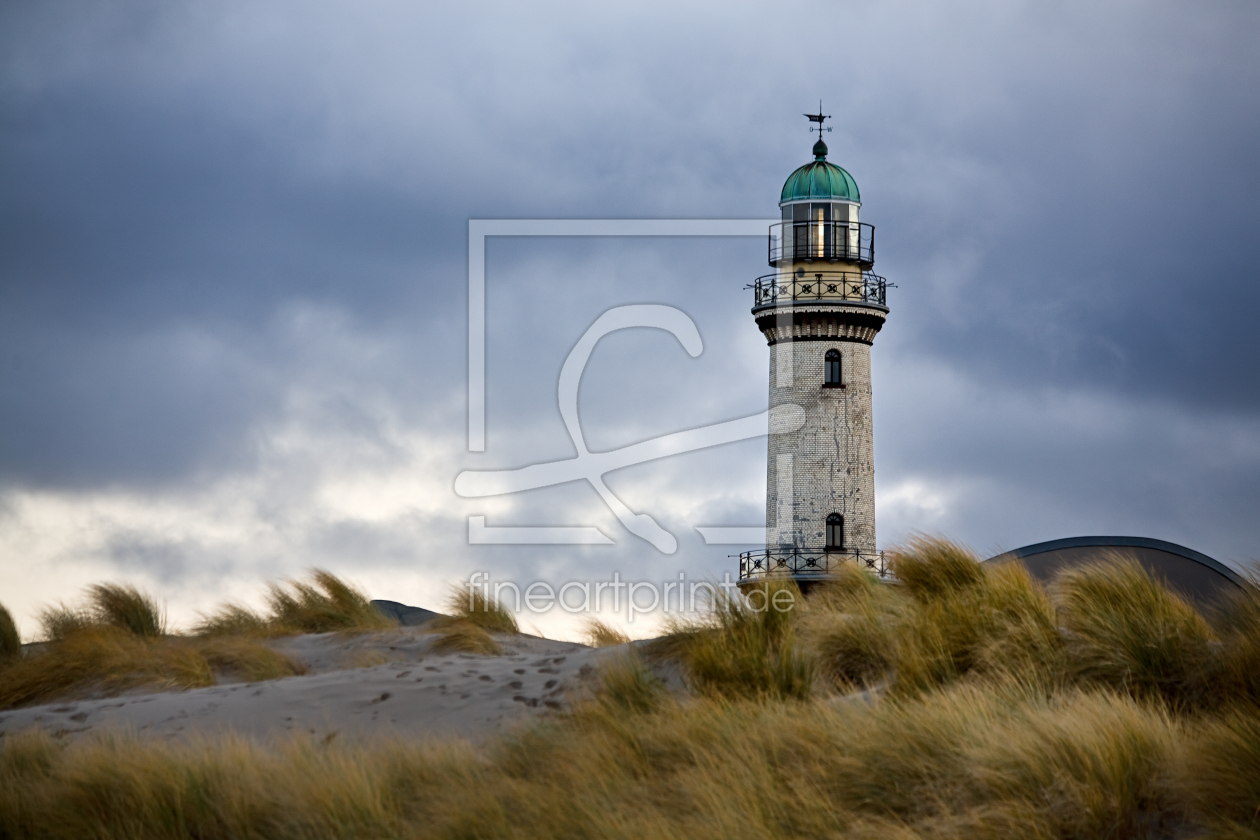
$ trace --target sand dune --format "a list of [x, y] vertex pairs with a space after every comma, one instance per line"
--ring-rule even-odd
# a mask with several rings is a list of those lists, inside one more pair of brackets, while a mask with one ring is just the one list
[[583, 645], [514, 634], [495, 635], [506, 652], [501, 657], [429, 652], [435, 636], [416, 628], [404, 627], [376, 633], [311, 635], [278, 638], [271, 645], [308, 665], [307, 675], [254, 683], [227, 683], [195, 690], [127, 694], [112, 698], [60, 702], [0, 712], [0, 737], [35, 725], [67, 737], [116, 730], [157, 738], [209, 736], [229, 730], [257, 738], [294, 732], [351, 738], [385, 734], [427, 737], [460, 736], [478, 740], [509, 723], [562, 710], [595, 678], [598, 661], [617, 652], [617, 648], [592, 649]]

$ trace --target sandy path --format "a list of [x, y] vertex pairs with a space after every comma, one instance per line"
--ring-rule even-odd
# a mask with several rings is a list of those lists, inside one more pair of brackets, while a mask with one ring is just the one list
[[[0, 712], [0, 737], [34, 725], [67, 737], [112, 730], [159, 738], [203, 736], [229, 731], [260, 738], [292, 732], [350, 737], [386, 734], [427, 737], [463, 736], [477, 740], [511, 722], [567, 708], [570, 696], [595, 679], [598, 660], [615, 653], [616, 647], [597, 650], [576, 644], [520, 635], [498, 636], [506, 655], [494, 657], [429, 653], [433, 637], [409, 627], [380, 633], [346, 636], [327, 634], [279, 639], [274, 647], [306, 663], [312, 671], [304, 676], [246, 684], [224, 684], [196, 690], [127, 695], [106, 699], [67, 701]], [[383, 661], [368, 667], [354, 666]]]

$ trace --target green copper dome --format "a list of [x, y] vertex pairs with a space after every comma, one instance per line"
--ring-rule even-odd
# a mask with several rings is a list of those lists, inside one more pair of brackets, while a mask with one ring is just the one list
[[791, 174], [782, 189], [780, 203], [810, 199], [836, 199], [860, 202], [859, 190], [852, 176], [844, 169], [826, 161], [827, 147], [820, 139], [814, 146], [815, 161], [800, 167]]

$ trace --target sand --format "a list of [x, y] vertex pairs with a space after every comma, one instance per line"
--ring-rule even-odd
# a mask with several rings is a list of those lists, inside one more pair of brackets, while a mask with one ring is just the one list
[[276, 639], [273, 647], [307, 664], [307, 675], [254, 683], [226, 683], [201, 689], [128, 694], [112, 698], [60, 702], [0, 712], [0, 737], [34, 726], [68, 738], [113, 731], [161, 739], [178, 739], [211, 736], [229, 731], [261, 739], [291, 733], [352, 738], [385, 735], [427, 738], [458, 736], [477, 741], [523, 719], [561, 712], [594, 685], [600, 660], [624, 653], [624, 646], [600, 649], [517, 634], [495, 635], [506, 652], [501, 656], [430, 653], [433, 635], [416, 628], [405, 627], [376, 633], [310, 635]]

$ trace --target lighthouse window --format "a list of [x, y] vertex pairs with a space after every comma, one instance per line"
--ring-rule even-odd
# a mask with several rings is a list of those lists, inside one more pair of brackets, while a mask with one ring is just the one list
[[824, 387], [843, 387], [841, 375], [841, 355], [837, 350], [831, 349], [826, 352], [824, 362]]
[[830, 549], [844, 549], [843, 517], [837, 513], [829, 514], [826, 520], [826, 543], [825, 548]]

